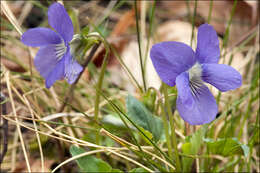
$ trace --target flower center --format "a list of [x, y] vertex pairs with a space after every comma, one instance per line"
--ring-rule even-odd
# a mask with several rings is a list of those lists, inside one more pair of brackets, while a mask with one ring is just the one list
[[192, 80], [196, 78], [201, 78], [202, 69], [200, 64], [199, 63], [195, 63], [188, 71], [189, 75], [189, 79]]
[[200, 89], [203, 85], [203, 80], [201, 79], [202, 69], [201, 65], [199, 63], [195, 63], [188, 71], [189, 75], [189, 78], [191, 91], [194, 96], [198, 96], [197, 95], [200, 91]]
[[55, 45], [55, 51], [57, 59], [59, 60], [63, 57], [67, 50], [67, 46], [66, 48], [64, 41], [62, 39], [62, 42], [58, 44]]

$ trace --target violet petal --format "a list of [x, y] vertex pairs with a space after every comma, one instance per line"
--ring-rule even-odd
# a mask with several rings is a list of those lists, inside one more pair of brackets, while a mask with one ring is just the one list
[[67, 80], [69, 84], [73, 84], [78, 77], [78, 76], [83, 69], [83, 67], [74, 59], [73, 58], [69, 51], [68, 51], [66, 55], [65, 56], [65, 77]]
[[202, 64], [203, 63], [218, 63], [219, 57], [220, 57], [220, 53], [219, 42], [218, 37], [216, 32], [212, 26], [207, 24], [202, 24], [198, 29], [197, 42], [196, 57], [198, 61]]
[[54, 3], [49, 7], [48, 14], [48, 19], [49, 23], [63, 38], [65, 42], [65, 43], [69, 43], [73, 37], [73, 25], [71, 20], [64, 7], [64, 6], [59, 3]]
[[197, 88], [195, 94], [192, 93], [189, 84], [189, 78], [188, 73], [184, 72], [177, 77], [176, 84], [178, 92], [177, 102], [176, 103], [178, 112], [183, 119], [185, 121], [192, 125], [200, 125], [202, 124], [209, 123], [215, 119], [218, 109], [216, 102], [214, 97], [209, 90], [205, 85], [200, 86], [200, 88]]
[[55, 45], [49, 45], [47, 46], [41, 47], [37, 53], [35, 58], [34, 60], [34, 64], [36, 68], [42, 76], [46, 79], [48, 76], [50, 72], [52, 72], [58, 62], [58, 60], [56, 56], [55, 56], [56, 54], [55, 49]]
[[51, 71], [46, 79], [45, 84], [46, 84], [46, 88], [50, 88], [55, 82], [55, 81], [60, 80], [64, 78], [64, 63], [65, 59], [63, 58], [59, 61], [58, 62], [53, 70]]
[[47, 45], [49, 46], [41, 47], [40, 49], [37, 53], [35, 58], [34, 60], [34, 64], [37, 70], [39, 71], [40, 75], [44, 77], [45, 79], [46, 88], [50, 88], [56, 80], [58, 80], [64, 78], [64, 58], [63, 58], [59, 60], [57, 59], [55, 49], [55, 45]]
[[214, 86], [218, 89], [223, 92], [230, 90], [233, 90], [241, 86], [242, 84], [242, 77], [239, 72], [230, 66], [223, 64], [202, 64], [202, 78], [205, 82], [209, 83]]
[[25, 45], [35, 47], [45, 46], [49, 44], [56, 44], [61, 43], [61, 39], [57, 33], [50, 29], [49, 28], [45, 28], [39, 27], [40, 28], [35, 28], [27, 30], [21, 37], [21, 40]]
[[162, 81], [170, 86], [174, 86], [175, 84], [176, 77], [181, 73], [189, 69], [195, 62], [195, 54], [193, 50], [187, 45], [183, 43], [170, 41], [172, 42], [163, 42], [153, 45], [150, 54], [152, 61], [153, 64], [156, 70]]

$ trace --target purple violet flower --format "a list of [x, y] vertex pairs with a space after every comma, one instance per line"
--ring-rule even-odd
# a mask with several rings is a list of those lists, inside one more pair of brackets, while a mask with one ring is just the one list
[[70, 42], [73, 37], [73, 26], [72, 22], [63, 5], [59, 3], [54, 3], [49, 7], [48, 12], [48, 19], [50, 26], [54, 28], [56, 32], [48, 28], [39, 27], [27, 30], [22, 36], [21, 40], [25, 45], [35, 47], [40, 47], [34, 60], [34, 64], [36, 68], [45, 79], [46, 88], [50, 88], [56, 80], [60, 80], [65, 78], [70, 84], [74, 83], [77, 78], [79, 74], [83, 69], [81, 65], [74, 59], [70, 49]]
[[217, 64], [220, 56], [219, 41], [216, 32], [213, 27], [207, 24], [203, 24], [198, 28], [197, 45], [196, 53], [193, 51], [191, 47], [183, 43], [171, 41], [169, 42], [163, 42], [153, 45], [150, 53], [153, 64], [162, 81], [170, 86], [176, 85], [178, 92], [177, 103], [176, 103], [179, 114], [185, 121], [192, 125], [199, 125], [211, 122], [215, 119], [218, 109], [215, 99], [204, 82], [206, 82], [214, 86], [222, 92], [235, 89], [241, 86], [242, 80], [240, 73], [230, 66], [223, 64]]

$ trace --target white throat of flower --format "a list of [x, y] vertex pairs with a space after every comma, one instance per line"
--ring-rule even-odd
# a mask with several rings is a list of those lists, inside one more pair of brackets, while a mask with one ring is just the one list
[[62, 39], [62, 42], [58, 44], [55, 45], [55, 51], [57, 59], [59, 60], [63, 57], [67, 50], [67, 46], [66, 48], [64, 41]]
[[192, 94], [195, 96], [197, 96], [197, 95], [200, 91], [200, 89], [203, 85], [203, 81], [201, 77], [202, 73], [202, 68], [200, 64], [199, 63], [195, 63], [188, 71], [189, 77], [189, 82]]

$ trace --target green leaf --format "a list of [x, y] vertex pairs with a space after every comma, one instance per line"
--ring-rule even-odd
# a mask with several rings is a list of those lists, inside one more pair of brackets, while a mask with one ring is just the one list
[[110, 125], [114, 127], [117, 127], [123, 129], [121, 128], [125, 128], [125, 126], [122, 120], [119, 118], [113, 115], [107, 114], [109, 115], [105, 115], [102, 119], [102, 121], [101, 119], [102, 123]]
[[[86, 156], [76, 159], [76, 161], [78, 165], [79, 166], [81, 171], [86, 172], [110, 172], [112, 169], [112, 167], [106, 162], [100, 159], [90, 155]], [[75, 156], [86, 152], [85, 150], [79, 147], [72, 145], [70, 148], [70, 152], [72, 156]]]
[[[120, 136], [125, 134], [128, 130], [128, 129], [120, 118], [117, 116], [109, 114], [110, 115], [105, 115], [101, 120], [102, 123], [105, 129], [106, 129], [110, 132], [116, 135], [119, 135]], [[129, 127], [131, 130], [135, 130], [135, 128], [133, 126], [129, 125]]]
[[153, 136], [155, 141], [162, 139], [164, 133], [163, 128], [163, 124], [162, 120], [158, 117], [154, 116], [144, 105], [132, 96], [130, 95], [129, 94], [126, 101], [126, 105], [129, 118], [137, 125], [148, 131], [152, 133]]
[[[203, 138], [206, 132], [208, 126], [207, 124], [203, 126], [198, 130], [191, 136], [186, 137], [186, 144], [185, 142], [182, 146], [182, 150], [184, 154], [192, 155], [196, 155], [198, 152], [200, 148], [203, 141]], [[182, 158], [183, 166], [183, 171], [186, 172], [190, 172], [191, 166], [192, 168], [192, 164], [194, 160], [195, 159], [191, 158], [184, 157]]]
[[144, 173], [149, 172], [143, 168], [135, 168], [131, 170], [130, 169], [129, 173]]
[[143, 134], [144, 133], [150, 140], [151, 139], [153, 138], [153, 135], [148, 131], [141, 127], [139, 127], [142, 132], [144, 132], [142, 133], [140, 131], [139, 134], [144, 140], [147, 144], [152, 145], [151, 143]]
[[226, 156], [241, 155], [245, 155], [243, 156], [247, 157], [249, 153], [249, 147], [246, 145], [239, 142], [237, 138], [232, 138], [218, 139], [215, 141], [212, 139], [207, 138], [203, 140], [207, 143], [210, 153], [212, 154], [216, 154]]

